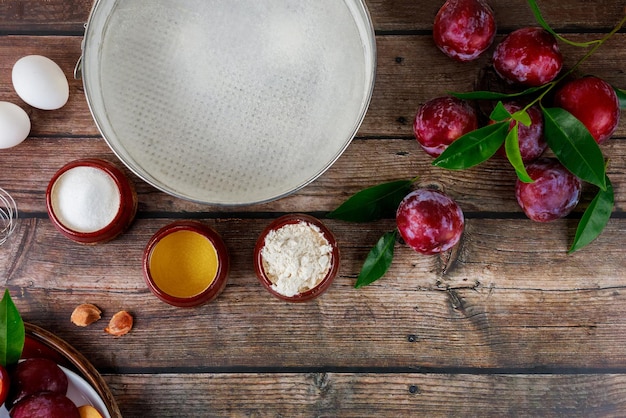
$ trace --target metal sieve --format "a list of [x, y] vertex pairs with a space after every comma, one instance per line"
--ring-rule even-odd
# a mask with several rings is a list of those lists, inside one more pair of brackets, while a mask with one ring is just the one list
[[86, 26], [81, 60], [77, 66], [91, 113], [104, 139], [120, 160], [144, 181], [171, 195], [202, 203], [221, 205], [241, 205], [271, 201], [288, 195], [312, 182], [334, 163], [354, 137], [366, 113], [374, 85], [376, 58], [374, 31], [366, 6], [362, 0], [263, 0], [123, 0], [96, 0]]

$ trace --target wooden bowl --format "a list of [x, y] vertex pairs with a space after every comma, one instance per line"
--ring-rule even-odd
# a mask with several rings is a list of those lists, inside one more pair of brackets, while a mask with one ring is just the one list
[[75, 372], [87, 382], [97, 393], [106, 407], [111, 418], [122, 418], [122, 415], [115, 400], [106, 383], [95, 367], [79, 352], [68, 343], [48, 331], [29, 323], [25, 323], [26, 338], [25, 345], [22, 357], [26, 358], [31, 357], [45, 357], [54, 360], [60, 365], [65, 367]]

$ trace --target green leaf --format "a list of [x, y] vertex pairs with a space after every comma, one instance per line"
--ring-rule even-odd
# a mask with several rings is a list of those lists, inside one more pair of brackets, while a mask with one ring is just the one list
[[461, 99], [472, 100], [498, 100], [518, 97], [531, 94], [545, 88], [551, 84], [546, 84], [546, 85], [534, 87], [531, 87], [520, 92], [512, 93], [504, 93], [488, 91], [459, 92], [449, 92], [449, 94], [453, 96]]
[[530, 126], [532, 123], [530, 116], [526, 110], [522, 109], [512, 114], [506, 109], [503, 103], [499, 101], [493, 110], [490, 115], [490, 119], [494, 121], [499, 122], [512, 119], [525, 125], [526, 126]]
[[396, 230], [386, 233], [382, 236], [374, 247], [370, 251], [363, 265], [354, 287], [359, 288], [370, 284], [382, 277], [385, 274], [392, 262], [394, 254], [394, 250], [398, 232]]
[[394, 216], [399, 204], [410, 190], [411, 186], [417, 179], [417, 177], [410, 180], [400, 180], [381, 184], [364, 189], [355, 194], [333, 211], [326, 215], [329, 218], [338, 219], [353, 222], [366, 222]]
[[0, 365], [5, 366], [17, 363], [22, 353], [25, 337], [25, 329], [24, 324], [16, 307], [11, 299], [9, 292], [6, 289], [4, 295], [0, 303]]
[[619, 100], [621, 110], [622, 109], [626, 109], [626, 91], [621, 89], [615, 88], [616, 93]]
[[574, 240], [569, 252], [571, 253], [580, 249], [590, 243], [601, 234], [610, 219], [614, 205], [614, 191], [611, 183], [608, 177], [606, 179], [606, 190], [599, 190], [595, 197], [585, 211], [578, 225]]
[[528, 174], [524, 165], [519, 146], [519, 134], [518, 136], [519, 128], [517, 122], [509, 132], [505, 140], [505, 149], [508, 160], [514, 168], [520, 180], [526, 183], [532, 183], [533, 179]]
[[442, 154], [433, 161], [433, 165], [449, 169], [456, 170], [466, 169], [479, 164], [490, 158], [504, 142], [509, 128], [509, 121], [505, 121], [485, 126], [464, 135], [450, 144]]
[[566, 110], [559, 108], [542, 108], [544, 116], [544, 122], [545, 136], [549, 146], [563, 165], [570, 171], [581, 179], [606, 190], [606, 174], [604, 157], [597, 143], [582, 122], [581, 122]]
[[532, 121], [527, 111], [523, 109], [521, 109], [511, 115], [513, 119], [514, 120], [518, 122], [523, 124], [524, 126], [528, 127], [532, 125]]
[[554, 31], [548, 24], [543, 17], [538, 6], [534, 0], [528, 0], [529, 5], [534, 15], [536, 20], [543, 28], [554, 36], [558, 39], [564, 42], [573, 46], [582, 47], [587, 47], [598, 42], [598, 41], [585, 42], [583, 43], [571, 41], [561, 36]]
[[507, 120], [510, 120], [512, 116], [510, 112], [506, 109], [501, 101], [499, 101], [493, 110], [490, 115], [490, 119], [494, 121], [499, 122]]

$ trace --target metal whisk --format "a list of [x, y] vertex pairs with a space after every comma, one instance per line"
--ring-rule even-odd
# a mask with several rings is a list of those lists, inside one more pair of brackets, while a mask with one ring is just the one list
[[11, 195], [7, 191], [0, 187], [0, 245], [4, 244], [16, 228], [18, 216], [17, 206], [15, 201]]

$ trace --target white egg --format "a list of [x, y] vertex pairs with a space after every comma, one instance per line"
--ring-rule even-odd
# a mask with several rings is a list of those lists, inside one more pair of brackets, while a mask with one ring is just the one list
[[46, 110], [52, 110], [61, 108], [67, 102], [69, 95], [69, 85], [66, 77], [62, 70], [55, 62], [48, 58], [40, 55], [30, 55], [21, 58], [14, 64], [12, 72], [12, 80], [14, 88], [21, 99], [28, 104], [36, 108]]
[[20, 144], [30, 134], [31, 123], [28, 114], [20, 107], [12, 103], [4, 101], [0, 101], [0, 149], [6, 149]]

